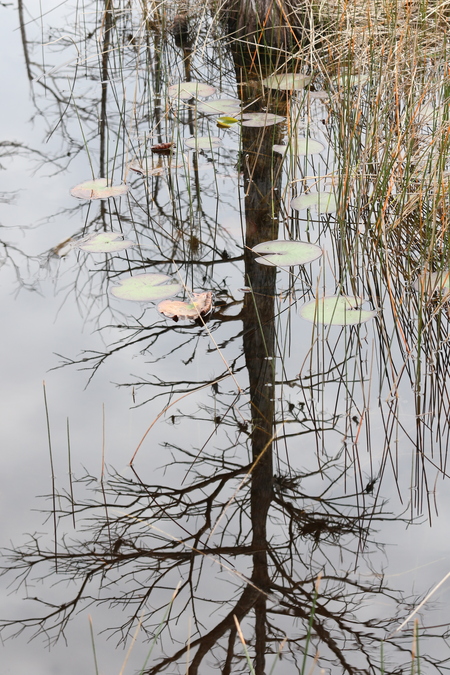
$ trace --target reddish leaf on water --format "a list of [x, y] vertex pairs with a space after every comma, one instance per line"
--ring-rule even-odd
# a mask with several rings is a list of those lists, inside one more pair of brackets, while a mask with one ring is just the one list
[[164, 300], [158, 304], [158, 310], [167, 317], [177, 321], [180, 319], [197, 319], [205, 316], [211, 312], [212, 308], [213, 296], [212, 292], [205, 292], [201, 293], [191, 293], [189, 301], [170, 300]]
[[158, 154], [169, 155], [174, 147], [175, 147], [175, 143], [171, 142], [166, 142], [168, 143], [163, 143], [152, 146], [151, 147], [151, 151], [156, 154]]

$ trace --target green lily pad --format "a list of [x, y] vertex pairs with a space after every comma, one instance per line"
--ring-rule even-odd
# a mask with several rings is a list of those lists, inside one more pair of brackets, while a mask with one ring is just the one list
[[241, 103], [239, 100], [231, 99], [217, 99], [219, 100], [207, 101], [202, 101], [197, 103], [197, 111], [206, 114], [216, 115], [219, 114], [238, 114], [241, 109]]
[[111, 197], [116, 197], [125, 194], [128, 190], [130, 186], [122, 184], [124, 185], [109, 186], [106, 177], [94, 180], [89, 180], [79, 184], [70, 190], [71, 195], [80, 199], [92, 200], [101, 199], [107, 199]]
[[170, 86], [167, 91], [169, 97], [174, 98], [178, 98], [183, 100], [187, 100], [193, 97], [208, 97], [212, 95], [216, 92], [216, 88], [205, 83], [189, 81], [191, 82], [181, 82]]
[[256, 113], [247, 113], [242, 116], [242, 126], [253, 127], [264, 127], [276, 124], [285, 121], [286, 118], [272, 113], [260, 112]]
[[287, 73], [285, 74], [278, 74], [272, 75], [262, 80], [263, 85], [268, 88], [286, 91], [301, 90], [310, 83], [312, 77], [301, 73]]
[[357, 325], [368, 321], [376, 316], [376, 311], [359, 309], [358, 307], [364, 301], [360, 298], [351, 298], [342, 296], [328, 296], [314, 300], [300, 307], [300, 315], [307, 320], [316, 324], [337, 325]]
[[147, 273], [121, 279], [120, 285], [112, 287], [111, 292], [115, 297], [128, 300], [144, 302], [153, 302], [171, 297], [180, 291], [182, 286], [170, 276], [158, 273]]
[[318, 246], [308, 242], [284, 240], [273, 240], [266, 242], [260, 243], [252, 249], [257, 254], [265, 254], [261, 257], [256, 258], [256, 262], [265, 265], [272, 265], [283, 267], [306, 264], [320, 257], [324, 251]]
[[303, 194], [291, 200], [290, 207], [293, 209], [300, 211], [308, 209], [314, 209], [319, 213], [334, 213], [337, 209], [337, 202], [334, 193], [328, 192], [317, 192], [315, 193], [309, 193]]
[[302, 156], [310, 154], [317, 154], [323, 151], [325, 147], [321, 142], [311, 138], [301, 137], [297, 139], [293, 139], [289, 145], [273, 145], [273, 151], [284, 155], [288, 149], [293, 154], [297, 156]]
[[238, 119], [234, 117], [230, 116], [223, 116], [217, 119], [217, 123], [221, 123], [225, 125], [229, 126], [238, 122]]
[[219, 137], [211, 136], [205, 136], [203, 137], [193, 137], [185, 140], [185, 145], [191, 148], [198, 149], [209, 149], [222, 146], [222, 142]]
[[128, 240], [124, 240], [122, 233], [112, 232], [100, 232], [86, 237], [79, 241], [77, 247], [85, 251], [93, 253], [110, 253], [120, 251], [135, 246], [135, 242]]

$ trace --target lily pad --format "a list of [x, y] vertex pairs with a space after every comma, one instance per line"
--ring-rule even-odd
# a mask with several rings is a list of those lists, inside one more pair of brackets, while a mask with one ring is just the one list
[[330, 192], [317, 192], [315, 193], [309, 193], [303, 194], [291, 200], [290, 207], [293, 209], [300, 211], [308, 209], [314, 209], [320, 213], [334, 213], [337, 209], [337, 202], [334, 193]]
[[140, 161], [136, 159], [128, 164], [128, 168], [133, 171], [142, 175], [155, 176], [161, 176], [165, 171], [165, 167], [161, 166], [152, 167], [152, 163], [150, 159], [148, 162], [144, 159]]
[[300, 138], [292, 140], [289, 145], [273, 145], [273, 151], [283, 154], [289, 149], [291, 153], [298, 156], [302, 156], [310, 154], [317, 154], [323, 151], [325, 147], [321, 142], [311, 138], [300, 137]]
[[264, 127], [269, 126], [285, 121], [285, 117], [271, 113], [261, 112], [256, 113], [247, 113], [242, 116], [242, 126], [253, 127]]
[[170, 276], [158, 273], [146, 273], [120, 279], [120, 285], [112, 287], [111, 292], [117, 298], [135, 301], [146, 302], [153, 302], [167, 298], [178, 293], [183, 287]]
[[86, 237], [79, 241], [77, 247], [85, 251], [93, 253], [110, 253], [120, 251], [135, 246], [135, 242], [128, 240], [124, 240], [122, 233], [112, 232], [100, 232]]
[[216, 88], [205, 83], [189, 81], [191, 82], [182, 82], [172, 85], [168, 89], [168, 96], [172, 98], [177, 98], [187, 100], [193, 97], [208, 97], [212, 95], [216, 92]]
[[191, 148], [198, 149], [208, 149], [222, 146], [222, 142], [219, 137], [211, 136], [205, 136], [203, 137], [193, 137], [185, 140], [185, 145]]
[[207, 101], [202, 101], [197, 103], [197, 111], [206, 114], [216, 115], [219, 114], [226, 114], [231, 115], [235, 113], [238, 114], [241, 109], [241, 103], [239, 100], [231, 99], [217, 99], [219, 100]]
[[177, 321], [180, 319], [197, 319], [210, 313], [212, 309], [212, 305], [213, 297], [212, 292], [205, 292], [201, 293], [192, 293], [190, 301], [168, 300], [164, 300], [158, 304], [158, 310], [167, 317]]
[[417, 290], [426, 294], [429, 295], [440, 292], [445, 296], [450, 294], [450, 270], [440, 270], [440, 271], [429, 273], [431, 272], [424, 271], [417, 280], [414, 285]]
[[287, 73], [285, 74], [278, 74], [272, 75], [262, 80], [263, 85], [268, 88], [286, 91], [301, 90], [310, 83], [312, 77], [301, 73]]
[[259, 244], [252, 249], [255, 253], [265, 254], [261, 257], [256, 258], [256, 262], [265, 265], [278, 266], [283, 267], [306, 264], [320, 257], [324, 251], [318, 246], [308, 242], [284, 240], [275, 240], [266, 242]]
[[71, 195], [80, 199], [92, 200], [101, 199], [107, 199], [111, 197], [116, 197], [125, 194], [128, 190], [130, 186], [123, 184], [124, 185], [109, 186], [106, 178], [101, 178], [99, 179], [86, 181], [76, 186], [69, 191]]
[[365, 85], [369, 79], [369, 76], [366, 74], [346, 74], [344, 73], [338, 77], [333, 79], [333, 84], [338, 87], [342, 88], [359, 86], [361, 87]]
[[345, 296], [327, 296], [307, 303], [300, 308], [300, 315], [308, 321], [319, 324], [334, 325], [357, 325], [368, 321], [376, 316], [376, 311], [370, 310], [363, 310], [358, 308], [364, 301], [360, 298], [352, 298]]

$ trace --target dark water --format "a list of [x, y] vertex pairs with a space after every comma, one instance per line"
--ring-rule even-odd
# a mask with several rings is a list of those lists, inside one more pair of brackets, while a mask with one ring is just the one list
[[[376, 264], [362, 253], [343, 263], [344, 233], [337, 215], [311, 218], [288, 207], [298, 184], [337, 171], [339, 156], [323, 103], [273, 95], [269, 103], [255, 73], [232, 52], [223, 27], [196, 12], [190, 47], [169, 31], [175, 12], [149, 11], [146, 24], [140, 6], [63, 6], [41, 19], [46, 7], [22, 7], [26, 42], [22, 44], [16, 7], [1, 7], [4, 54], [3, 85], [10, 95], [2, 110], [5, 192], [0, 222], [6, 260], [1, 272], [3, 313], [2, 388], [2, 525], [3, 565], [12, 569], [5, 577], [2, 614], [5, 641], [2, 672], [96, 672], [88, 616], [92, 618], [99, 672], [120, 671], [132, 635], [140, 628], [124, 673], [141, 670], [154, 635], [162, 634], [145, 668], [152, 672], [222, 672], [249, 672], [233, 617], [239, 618], [256, 673], [270, 672], [281, 642], [287, 638], [274, 672], [383, 672], [380, 661], [384, 652], [385, 672], [412, 672], [413, 620], [400, 633], [392, 633], [448, 570], [446, 463], [447, 442], [446, 313], [439, 314], [422, 374], [416, 376], [420, 359], [406, 358], [383, 286], [375, 301]], [[168, 85], [187, 79], [211, 83], [223, 97], [239, 99], [252, 110], [268, 105], [325, 145], [323, 153], [289, 160], [271, 150], [294, 133], [289, 125], [221, 130], [192, 103], [178, 107], [166, 94]], [[186, 292], [214, 292], [215, 309], [208, 321], [174, 321], [159, 314], [154, 305], [119, 300], [110, 293], [118, 278], [145, 272], [162, 272], [181, 280]], [[333, 293], [340, 289], [360, 294], [379, 311], [377, 318], [353, 328], [312, 324], [299, 317], [299, 307], [322, 292]], [[446, 669], [446, 583], [416, 616], [423, 673]], [[281, 270], [256, 263], [251, 247], [274, 238], [311, 240], [327, 253], [311, 264]], [[140, 245], [116, 254], [89, 254], [74, 249], [61, 259], [53, 249], [64, 240], [113, 229]], [[93, 176], [131, 185], [127, 196], [89, 203], [72, 198], [68, 189]], [[220, 136], [222, 147], [194, 152], [183, 145], [186, 137]], [[128, 168], [134, 159], [166, 169], [164, 175], [144, 178]], [[171, 140], [177, 144], [172, 160], [152, 154], [148, 146]], [[167, 621], [166, 610], [179, 583], [180, 589]], [[47, 401], [51, 454], [49, 448], [44, 391]], [[349, 220], [348, 242], [355, 239]]]

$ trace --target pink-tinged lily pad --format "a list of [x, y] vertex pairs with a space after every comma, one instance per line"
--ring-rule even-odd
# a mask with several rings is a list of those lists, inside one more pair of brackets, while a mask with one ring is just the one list
[[301, 316], [307, 320], [316, 324], [337, 325], [341, 326], [350, 325], [357, 325], [365, 322], [375, 317], [377, 313], [376, 311], [359, 309], [359, 307], [364, 301], [360, 298], [352, 298], [345, 296], [337, 296], [328, 296], [314, 300], [302, 306], [299, 311]]
[[185, 140], [185, 145], [191, 148], [196, 149], [208, 149], [222, 146], [222, 141], [219, 137], [211, 136], [205, 136], [203, 137], [193, 137]]
[[168, 89], [168, 96], [172, 98], [176, 98], [184, 100], [187, 100], [193, 97], [208, 97], [212, 95], [216, 92], [216, 88], [205, 83], [189, 81], [191, 82], [182, 82], [172, 85]]
[[301, 90], [310, 83], [312, 77], [301, 73], [287, 73], [285, 74], [274, 74], [262, 80], [262, 83], [265, 87], [273, 89], [286, 91]]
[[146, 302], [153, 302], [170, 297], [180, 291], [182, 286], [170, 276], [156, 273], [146, 273], [120, 279], [120, 285], [112, 287], [111, 292], [117, 298], [135, 301]]
[[233, 115], [233, 113], [238, 114], [241, 109], [241, 103], [239, 100], [231, 99], [217, 99], [219, 100], [205, 101], [198, 102], [196, 107], [198, 112], [205, 114], [215, 115], [222, 114]]
[[317, 192], [315, 193], [309, 193], [303, 194], [291, 200], [290, 207], [293, 209], [300, 211], [308, 209], [314, 209], [319, 213], [334, 213], [337, 209], [337, 202], [334, 193], [330, 192]]
[[109, 253], [116, 252], [127, 249], [136, 245], [132, 240], [124, 240], [122, 233], [112, 232], [100, 232], [88, 236], [84, 238], [77, 243], [77, 247], [85, 251], [93, 253]]
[[285, 267], [306, 264], [320, 257], [324, 251], [318, 246], [308, 242], [284, 240], [274, 240], [260, 243], [251, 250], [263, 257], [256, 258], [256, 262], [266, 265]]
[[417, 280], [414, 285], [417, 290], [428, 295], [432, 295], [435, 293], [440, 293], [445, 296], [450, 294], [450, 270], [440, 270], [436, 272], [430, 272], [424, 271]]
[[192, 293], [189, 301], [169, 300], [164, 300], [158, 304], [158, 311], [175, 321], [182, 319], [197, 319], [210, 313], [212, 309], [213, 296], [212, 292], [205, 292], [201, 293]]
[[310, 154], [317, 154], [323, 151], [325, 147], [319, 140], [311, 138], [300, 137], [296, 139], [292, 139], [289, 145], [273, 145], [273, 151], [284, 155], [288, 150], [295, 156], [304, 156]]
[[124, 185], [109, 186], [106, 178], [101, 178], [99, 179], [86, 181], [76, 186], [69, 191], [71, 195], [80, 199], [92, 200], [101, 199], [107, 199], [111, 197], [116, 197], [125, 194], [128, 190], [130, 186], [123, 184]]
[[259, 112], [257, 113], [247, 113], [242, 116], [242, 126], [253, 127], [264, 127], [269, 126], [285, 121], [285, 117], [271, 113], [263, 112]]

